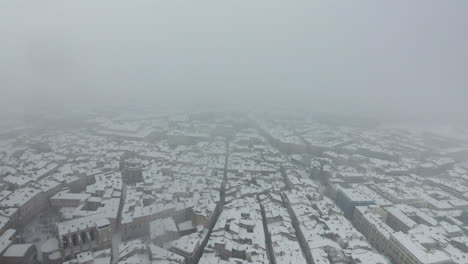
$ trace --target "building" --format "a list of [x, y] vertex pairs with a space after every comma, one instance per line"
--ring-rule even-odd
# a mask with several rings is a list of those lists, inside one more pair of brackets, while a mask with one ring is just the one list
[[189, 235], [183, 236], [176, 240], [171, 243], [171, 251], [185, 257], [185, 263], [190, 264], [198, 263], [198, 259], [199, 260], [203, 251], [202, 243], [204, 239], [205, 240], [208, 233], [205, 232], [201, 233], [193, 233]]
[[177, 227], [177, 226], [172, 217], [168, 217], [170, 218], [164, 218], [155, 220], [151, 222], [150, 222], [149, 226], [150, 232], [150, 237], [153, 242], [157, 245], [161, 245], [161, 246], [166, 242], [174, 240], [178, 238], [179, 237], [179, 233]]
[[111, 245], [112, 232], [110, 222], [102, 215], [99, 214], [67, 221], [57, 224], [60, 246], [65, 257], [73, 255], [77, 253], [89, 250], [95, 250], [107, 248]]
[[18, 224], [23, 225], [27, 223], [34, 217], [38, 215], [44, 211], [47, 207], [46, 198], [42, 190], [36, 189], [29, 187], [24, 187], [26, 188], [21, 188], [14, 191], [7, 197], [0, 202], [0, 209], [15, 208], [19, 208], [17, 213], [18, 217]]
[[40, 253], [42, 256], [42, 263], [47, 264], [61, 264], [62, 262], [62, 253], [60, 249], [59, 240], [56, 238], [50, 238], [41, 246]]
[[111, 249], [105, 249], [105, 250], [90, 252], [92, 251], [87, 251], [77, 254], [76, 253], [76, 258], [73, 259], [62, 263], [65, 264], [97, 264], [95, 263], [104, 264], [111, 264]]
[[391, 208], [386, 208], [387, 214], [387, 221], [386, 223], [395, 230], [397, 231], [401, 231], [406, 232], [417, 225], [417, 224], [414, 220], [409, 217], [404, 213], [397, 207], [389, 207]]
[[390, 237], [394, 232], [381, 218], [377, 211], [381, 208], [373, 206], [359, 206], [355, 208], [353, 221], [354, 225], [368, 240], [375, 248], [384, 253], [388, 253], [388, 246]]
[[51, 206], [57, 208], [65, 208], [63, 207], [73, 208], [77, 207], [85, 203], [86, 200], [91, 197], [91, 195], [86, 193], [72, 193], [67, 190], [60, 192], [53, 196], [49, 199]]
[[0, 237], [0, 256], [5, 252], [7, 248], [15, 242], [16, 234], [16, 230], [12, 229], [7, 229]]
[[357, 189], [347, 189], [340, 186], [337, 191], [336, 198], [336, 204], [343, 210], [346, 217], [351, 219], [354, 215], [354, 210], [356, 206], [360, 206], [371, 205], [375, 204], [374, 200], [370, 199], [366, 194], [361, 191]]
[[34, 244], [29, 243], [27, 244], [14, 244], [9, 247], [3, 254], [0, 259], [0, 263], [5, 264], [34, 264], [39, 263], [37, 260], [37, 252], [36, 248]]
[[143, 166], [139, 160], [135, 158], [130, 158], [123, 161], [121, 161], [120, 170], [121, 168], [122, 179], [125, 184], [133, 185], [139, 182], [143, 182]]
[[393, 260], [397, 263], [402, 264], [454, 264], [452, 258], [445, 253], [439, 250], [430, 250], [426, 249], [418, 243], [411, 241], [408, 235], [401, 232], [398, 232], [391, 235], [390, 240], [389, 246], [390, 250], [389, 254]]

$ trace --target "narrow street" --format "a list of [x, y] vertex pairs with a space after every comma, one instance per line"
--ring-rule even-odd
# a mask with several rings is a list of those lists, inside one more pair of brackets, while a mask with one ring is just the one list
[[271, 239], [270, 232], [269, 234], [267, 223], [265, 211], [264, 207], [261, 202], [258, 194], [257, 196], [257, 200], [260, 205], [261, 210], [262, 220], [264, 231], [265, 237], [265, 241], [267, 256], [270, 264], [276, 264], [274, 257], [272, 256], [274, 253], [272, 248]]
[[[220, 191], [220, 200], [218, 203], [217, 208], [215, 212], [215, 219], [209, 227], [207, 236], [205, 238], [200, 246], [203, 250], [201, 255], [199, 256], [201, 257], [211, 235], [214, 227], [216, 224], [223, 209], [225, 202], [225, 188], [227, 180], [227, 175], [229, 156], [229, 142], [227, 138], [226, 140], [226, 149], [225, 162], [223, 172], [223, 178]], [[195, 263], [199, 263], [199, 259], [195, 259]]]
[[123, 208], [126, 198], [126, 185], [123, 185], [122, 194], [117, 217], [115, 230], [112, 235], [112, 244], [111, 253], [112, 255], [111, 260], [111, 264], [115, 264], [118, 262], [119, 258], [119, 248], [121, 241], [121, 235], [120, 228], [122, 212]]

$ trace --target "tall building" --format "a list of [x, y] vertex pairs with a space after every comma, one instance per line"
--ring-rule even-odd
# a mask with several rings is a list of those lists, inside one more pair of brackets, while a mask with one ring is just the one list
[[123, 183], [131, 185], [133, 185], [139, 182], [143, 182], [143, 165], [140, 160], [134, 157], [133, 157], [125, 159], [123, 157], [120, 163], [120, 167], [122, 178]]

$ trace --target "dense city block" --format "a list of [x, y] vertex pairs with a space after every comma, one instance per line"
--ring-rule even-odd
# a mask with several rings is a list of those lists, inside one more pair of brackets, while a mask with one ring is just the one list
[[387, 127], [371, 122], [337, 122], [332, 119], [292, 114], [288, 116], [259, 113], [202, 112], [198, 113], [101, 115], [88, 117], [71, 127], [26, 125], [0, 134], [0, 264], [42, 263], [47, 264], [242, 264], [246, 263], [307, 264], [468, 264], [468, 141], [410, 129]]

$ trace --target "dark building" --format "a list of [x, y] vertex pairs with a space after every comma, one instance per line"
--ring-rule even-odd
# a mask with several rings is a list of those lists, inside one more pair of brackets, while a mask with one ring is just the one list
[[123, 183], [131, 185], [133, 185], [139, 182], [143, 182], [143, 165], [140, 160], [139, 160], [135, 158], [129, 158], [127, 159], [121, 160], [120, 165], [121, 172]]
[[366, 195], [356, 189], [352, 189], [338, 188], [336, 196], [336, 203], [344, 212], [345, 217], [351, 219], [354, 215], [354, 210], [356, 206], [361, 206], [372, 205], [376, 203]]

